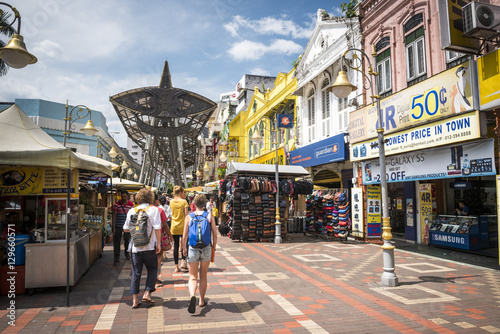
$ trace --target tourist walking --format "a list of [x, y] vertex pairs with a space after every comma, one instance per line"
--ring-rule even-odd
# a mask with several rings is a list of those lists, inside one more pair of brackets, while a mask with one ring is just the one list
[[130, 233], [124, 232], [123, 227], [129, 210], [135, 206], [129, 199], [129, 195], [128, 191], [124, 190], [120, 192], [121, 198], [113, 207], [113, 218], [112, 222], [114, 223], [113, 230], [114, 263], [119, 262], [120, 256], [120, 252], [122, 236], [123, 235], [124, 244], [124, 248], [125, 258], [130, 261], [130, 255], [128, 249], [130, 238]]
[[180, 269], [178, 263], [179, 261], [179, 250], [181, 246], [181, 240], [184, 229], [185, 218], [189, 213], [189, 206], [185, 198], [184, 188], [180, 186], [174, 186], [174, 198], [170, 202], [170, 207], [172, 212], [171, 227], [171, 233], [174, 239], [174, 251], [173, 251], [175, 267], [175, 272], [180, 272], [181, 268], [187, 269], [184, 252], [181, 251], [182, 263]]
[[161, 237], [161, 220], [158, 208], [150, 204], [154, 203], [154, 196], [151, 190], [143, 188], [135, 195], [135, 200], [140, 205], [129, 210], [123, 229], [126, 232], [131, 232], [131, 243], [128, 248], [131, 253], [132, 275], [130, 292], [133, 296], [133, 308], [138, 308], [141, 304], [138, 298], [143, 265], [145, 265], [147, 271], [147, 275], [142, 302], [149, 304], [155, 304], [151, 297], [151, 293], [155, 291], [155, 285], [158, 265], [157, 258], [157, 254], [161, 252], [161, 247], [160, 243]]
[[196, 294], [198, 282], [198, 271], [200, 280], [199, 287], [200, 296], [198, 306], [203, 307], [207, 305], [205, 297], [207, 289], [207, 276], [209, 265], [216, 248], [217, 241], [217, 237], [215, 221], [207, 211], [205, 211], [207, 201], [204, 194], [197, 194], [193, 201], [196, 207], [195, 211], [186, 216], [183, 238], [188, 241], [188, 250], [184, 249], [184, 254], [187, 258], [190, 275], [188, 285], [190, 299], [188, 305], [188, 313], [194, 313], [196, 308]]

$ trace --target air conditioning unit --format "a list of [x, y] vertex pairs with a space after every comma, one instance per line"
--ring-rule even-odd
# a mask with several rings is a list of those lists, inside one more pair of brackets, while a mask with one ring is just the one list
[[211, 131], [212, 130], [214, 132], [221, 132], [223, 128], [223, 127], [222, 123], [212, 123]]
[[480, 38], [488, 40], [498, 36], [500, 32], [498, 29], [500, 25], [500, 6], [491, 5], [472, 1], [462, 8], [463, 12], [464, 36], [475, 38]]

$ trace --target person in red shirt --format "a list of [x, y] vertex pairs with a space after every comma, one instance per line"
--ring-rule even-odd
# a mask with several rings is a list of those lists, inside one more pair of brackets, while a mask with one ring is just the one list
[[[167, 237], [169, 238], [171, 244], [172, 242], [173, 244], [173, 237], [170, 231], [170, 229], [167, 222], [168, 220], [167, 216], [159, 200], [160, 196], [157, 192], [155, 195], [154, 205], [159, 208], [161, 223], [161, 234], [162, 238]], [[157, 253], [158, 263], [157, 280], [156, 284], [162, 284], [161, 277], [162, 277], [161, 272], [161, 264], [163, 257], [163, 251], [159, 252], [161, 253]], [[161, 240], [157, 242], [161, 242]]]
[[124, 250], [126, 259], [130, 261], [130, 255], [128, 251], [129, 244], [131, 236], [129, 232], [123, 232], [123, 226], [127, 217], [127, 214], [130, 209], [134, 207], [134, 204], [129, 199], [129, 195], [128, 191], [124, 190], [121, 193], [121, 199], [113, 207], [113, 224], [114, 244], [113, 242], [114, 250], [114, 263], [119, 262], [122, 235], [123, 233], [124, 245]]

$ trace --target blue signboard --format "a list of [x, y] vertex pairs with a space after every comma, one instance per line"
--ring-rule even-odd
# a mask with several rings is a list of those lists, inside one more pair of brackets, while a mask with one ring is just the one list
[[277, 117], [278, 124], [278, 128], [293, 128], [293, 114], [278, 114]]
[[332, 162], [343, 161], [348, 160], [347, 151], [345, 148], [344, 134], [340, 134], [297, 149], [290, 152], [290, 165], [298, 165], [304, 167], [308, 167], [320, 165]]
[[478, 234], [455, 234], [443, 232], [435, 231], [430, 231], [430, 244], [456, 248], [469, 250], [473, 250], [480, 249], [479, 238]]

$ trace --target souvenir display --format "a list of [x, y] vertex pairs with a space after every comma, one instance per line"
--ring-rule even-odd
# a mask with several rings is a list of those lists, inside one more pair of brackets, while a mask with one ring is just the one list
[[350, 209], [350, 205], [347, 194], [347, 190], [337, 190], [323, 191], [319, 190], [308, 196], [306, 202], [306, 232], [314, 233], [320, 235], [333, 236], [346, 239], [351, 229]]

